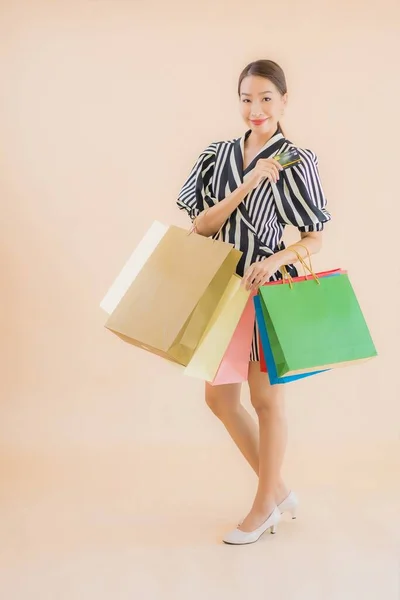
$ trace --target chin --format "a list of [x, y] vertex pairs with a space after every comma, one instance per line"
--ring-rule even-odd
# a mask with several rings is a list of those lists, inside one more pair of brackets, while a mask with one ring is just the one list
[[258, 133], [273, 133], [275, 132], [277, 128], [277, 124], [269, 120], [262, 126], [257, 126], [252, 123], [249, 121], [247, 124], [250, 130], [251, 129], [253, 132]]

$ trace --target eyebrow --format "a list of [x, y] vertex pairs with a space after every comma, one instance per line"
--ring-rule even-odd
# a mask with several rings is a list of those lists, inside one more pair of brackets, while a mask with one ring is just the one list
[[[270, 90], [266, 90], [268, 91], [260, 92], [259, 95], [260, 95], [268, 93], [274, 93]], [[242, 92], [241, 95], [250, 96], [251, 96], [251, 94], [245, 93]]]

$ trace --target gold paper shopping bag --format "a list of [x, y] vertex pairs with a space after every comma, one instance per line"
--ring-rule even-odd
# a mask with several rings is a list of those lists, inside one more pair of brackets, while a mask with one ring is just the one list
[[126, 341], [161, 356], [186, 366], [190, 360], [239, 262], [242, 253], [229, 244], [204, 237], [175, 226], [170, 226], [165, 232], [109, 317], [105, 326]]

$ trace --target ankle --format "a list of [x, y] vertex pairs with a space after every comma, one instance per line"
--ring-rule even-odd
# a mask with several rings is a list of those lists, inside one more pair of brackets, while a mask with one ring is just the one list
[[290, 493], [291, 490], [288, 488], [283, 484], [278, 486], [275, 496], [276, 503], [277, 505], [287, 498], [287, 497]]
[[270, 512], [274, 509], [276, 505], [276, 501], [274, 497], [275, 496], [267, 496], [269, 497], [257, 498], [256, 498], [253, 504], [253, 508], [252, 510], [260, 514], [265, 514], [266, 512]]

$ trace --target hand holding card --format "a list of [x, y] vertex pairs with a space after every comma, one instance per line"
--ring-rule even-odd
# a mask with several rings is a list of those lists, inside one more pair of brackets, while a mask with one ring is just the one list
[[273, 158], [269, 158], [267, 159], [259, 159], [256, 164], [255, 167], [244, 176], [243, 181], [244, 185], [251, 190], [256, 188], [261, 182], [267, 179], [272, 183], [276, 183], [279, 178], [279, 172], [284, 168]]

